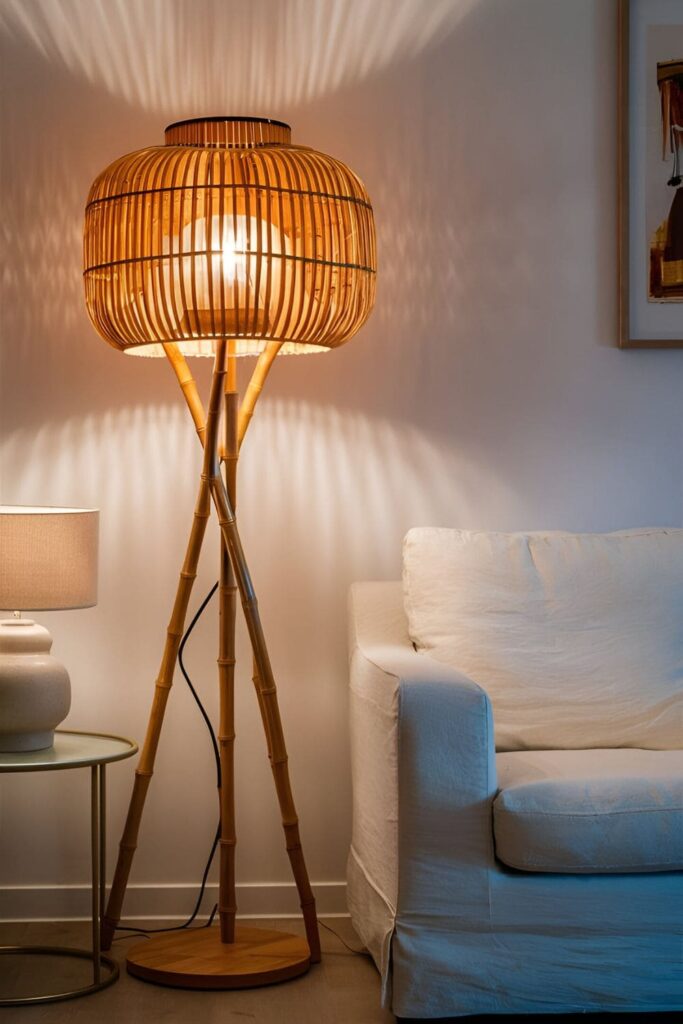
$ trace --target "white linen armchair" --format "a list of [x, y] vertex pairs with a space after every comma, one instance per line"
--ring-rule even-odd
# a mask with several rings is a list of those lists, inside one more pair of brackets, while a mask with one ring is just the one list
[[[383, 1005], [400, 1017], [440, 1017], [473, 1014], [672, 1010], [683, 1006], [680, 922], [683, 918], [683, 877], [672, 869], [683, 859], [680, 810], [681, 751], [640, 749], [497, 751], [491, 700], [481, 685], [445, 664], [416, 651], [409, 635], [401, 582], [354, 584], [350, 598], [350, 694], [354, 811], [352, 843], [348, 863], [348, 902], [354, 925], [381, 972]], [[588, 835], [584, 829], [603, 813], [611, 814], [608, 835], [623, 818], [625, 824], [615, 840], [625, 863], [611, 863], [614, 852], [600, 828]], [[506, 843], [505, 858], [528, 858], [515, 867], [502, 861], [500, 843]], [[555, 838], [535, 844], [534, 831], [547, 838], [549, 821]], [[635, 782], [635, 801], [629, 781], [624, 806], [623, 777]], [[559, 794], [560, 823], [553, 821]], [[645, 814], [649, 828], [638, 827]]]

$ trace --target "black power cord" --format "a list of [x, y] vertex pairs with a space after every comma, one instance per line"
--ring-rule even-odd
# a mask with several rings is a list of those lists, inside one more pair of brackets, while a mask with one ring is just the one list
[[[178, 663], [182, 674], [201, 713], [210, 735], [216, 766], [217, 788], [221, 787], [221, 770], [219, 750], [215, 733], [211, 721], [186, 669], [183, 658], [185, 647], [195, 627], [218, 588], [217, 581], [202, 602], [182, 638], [178, 652]], [[153, 934], [186, 929], [190, 928], [197, 916], [203, 900], [209, 873], [220, 837], [220, 820], [219, 820], [202, 877], [196, 902], [191, 914], [182, 925], [147, 929], [118, 925], [116, 930], [148, 937]], [[353, 955], [369, 956], [367, 949], [357, 949], [348, 944], [339, 933], [323, 921], [319, 921], [320, 925], [336, 937], [341, 944]], [[217, 904], [215, 904], [205, 924], [196, 927], [206, 928], [212, 925], [217, 909]]]
[[318, 920], [319, 925], [324, 928], [338, 939], [338, 941], [350, 952], [347, 954], [337, 954], [340, 955], [347, 955], [362, 956], [367, 958], [372, 956], [371, 955], [366, 947], [358, 949], [348, 944], [342, 936], [334, 929], [319, 918]]
[[[202, 602], [182, 638], [178, 652], [178, 663], [182, 674], [201, 713], [209, 732], [215, 758], [217, 787], [221, 787], [221, 771], [219, 750], [215, 733], [211, 721], [186, 669], [183, 658], [185, 647], [198, 621], [218, 588], [217, 581]], [[175, 931], [190, 928], [197, 916], [204, 896], [208, 876], [220, 836], [220, 821], [219, 821], [204, 870], [196, 902], [193, 911], [185, 922], [180, 925], [160, 928], [147, 929], [118, 925], [116, 930], [146, 936], [156, 933]], [[214, 919], [217, 909], [217, 903], [213, 908], [206, 923], [197, 927], [210, 927]]]

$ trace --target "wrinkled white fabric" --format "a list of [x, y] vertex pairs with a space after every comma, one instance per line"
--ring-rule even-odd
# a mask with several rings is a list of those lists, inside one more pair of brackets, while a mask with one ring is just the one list
[[683, 751], [604, 749], [597, 750], [512, 752], [497, 755], [499, 793], [493, 804], [496, 857], [509, 866], [526, 871], [601, 873], [683, 870]]
[[674, 1010], [683, 1006], [683, 982], [680, 965], [683, 874], [670, 872], [604, 875], [532, 873], [508, 869], [494, 857], [492, 807], [498, 788], [490, 702], [483, 688], [449, 667], [415, 651], [408, 637], [400, 583], [356, 584], [351, 594], [351, 704], [354, 805], [353, 839], [348, 868], [349, 907], [355, 928], [370, 950], [382, 975], [383, 1004], [399, 1016], [430, 1018], [472, 1014]]
[[419, 650], [478, 681], [488, 692], [494, 708], [497, 748], [501, 750], [621, 747], [668, 749], [683, 748], [683, 529], [648, 529], [606, 534], [531, 533], [490, 533], [445, 529], [411, 529], [404, 541], [404, 589], [410, 636]]

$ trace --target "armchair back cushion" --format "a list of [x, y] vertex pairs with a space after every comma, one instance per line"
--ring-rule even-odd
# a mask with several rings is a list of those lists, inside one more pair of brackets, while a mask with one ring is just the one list
[[489, 694], [493, 707], [497, 750], [635, 747], [670, 750], [683, 747], [683, 529], [643, 529], [606, 534], [532, 533], [492, 533], [420, 527], [409, 532], [404, 543], [404, 598], [411, 639], [418, 650], [473, 678]]

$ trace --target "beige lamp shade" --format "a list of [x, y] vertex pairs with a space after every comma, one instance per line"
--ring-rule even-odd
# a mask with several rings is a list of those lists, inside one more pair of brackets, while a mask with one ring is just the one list
[[93, 182], [87, 203], [84, 234], [84, 278], [87, 310], [98, 333], [116, 348], [134, 354], [164, 356], [163, 343], [176, 342], [184, 355], [213, 355], [216, 338], [231, 338], [236, 355], [260, 354], [268, 342], [279, 342], [281, 354], [323, 351], [348, 341], [367, 319], [375, 299], [376, 255], [373, 213], [366, 190], [357, 176], [341, 161], [292, 142], [288, 124], [261, 118], [217, 117], [178, 122], [166, 128], [165, 143], [118, 158]]
[[95, 510], [65, 508], [0, 505], [0, 609], [33, 611], [88, 607], [94, 605], [97, 599], [97, 567], [99, 512]]

